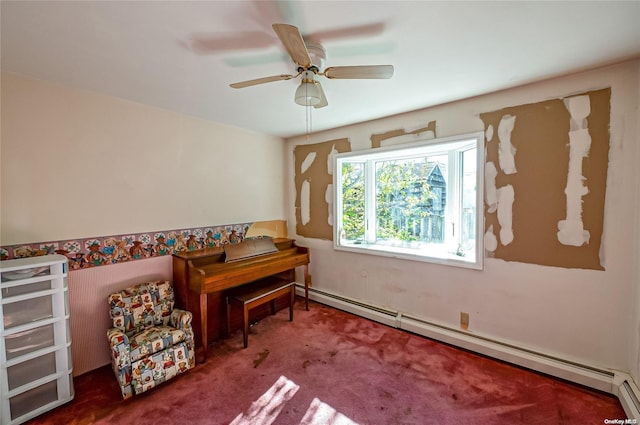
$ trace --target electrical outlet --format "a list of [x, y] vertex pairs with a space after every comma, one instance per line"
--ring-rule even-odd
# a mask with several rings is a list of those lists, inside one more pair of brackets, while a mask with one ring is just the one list
[[461, 312], [460, 315], [460, 326], [462, 329], [467, 330], [469, 326], [469, 313], [463, 312]]

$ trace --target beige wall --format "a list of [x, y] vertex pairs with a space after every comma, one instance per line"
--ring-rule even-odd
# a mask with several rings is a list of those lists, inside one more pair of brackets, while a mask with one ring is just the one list
[[281, 139], [207, 121], [115, 98], [2, 73], [2, 192], [0, 245], [122, 234], [158, 230], [227, 224], [285, 218], [283, 169], [284, 145]]
[[[298, 240], [312, 249], [311, 271], [314, 287], [453, 327], [459, 327], [460, 312], [469, 312], [471, 332], [594, 366], [632, 371], [637, 381], [640, 331], [637, 300], [639, 244], [637, 240], [640, 148], [638, 126], [638, 99], [639, 61], [612, 66], [369, 122], [314, 134], [308, 139], [301, 137], [289, 140], [291, 153], [299, 145], [349, 138], [352, 150], [365, 149], [371, 145], [370, 135], [397, 129], [414, 130], [436, 120], [438, 138], [484, 130], [480, 115], [484, 113], [610, 87], [611, 91], [610, 142], [608, 162], [603, 235], [600, 255], [605, 271], [554, 267], [488, 258], [482, 271], [338, 251], [334, 251], [331, 241], [297, 236]], [[289, 197], [295, 200], [296, 192], [293, 183], [296, 173], [294, 161], [289, 159]], [[295, 234], [296, 224], [294, 203], [289, 203], [289, 233]], [[311, 208], [327, 208], [323, 203]]]
[[[1, 83], [1, 204], [0, 245], [82, 238], [286, 218], [284, 173], [285, 143], [280, 139], [102, 95], [63, 87], [45, 82], [3, 73]], [[69, 278], [72, 342], [75, 376], [110, 362], [106, 333], [109, 323], [107, 295], [113, 291], [147, 279], [171, 279], [171, 257], [161, 257], [70, 272]]]

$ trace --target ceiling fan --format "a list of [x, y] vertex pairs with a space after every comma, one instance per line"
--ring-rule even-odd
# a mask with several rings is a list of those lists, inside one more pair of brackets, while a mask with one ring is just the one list
[[393, 75], [394, 69], [392, 65], [346, 66], [327, 67], [322, 70], [326, 56], [325, 50], [320, 44], [310, 40], [305, 42], [298, 28], [292, 25], [284, 24], [273, 24], [272, 27], [297, 67], [297, 75], [283, 74], [244, 81], [230, 84], [231, 88], [242, 88], [277, 81], [293, 79], [302, 76], [301, 83], [295, 93], [295, 102], [303, 106], [313, 106], [317, 108], [326, 107], [328, 103], [320, 83], [316, 80], [316, 76], [323, 76], [330, 79], [390, 79]]

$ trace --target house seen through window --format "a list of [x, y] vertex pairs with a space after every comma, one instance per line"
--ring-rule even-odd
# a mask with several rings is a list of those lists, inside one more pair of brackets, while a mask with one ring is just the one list
[[338, 154], [335, 158], [335, 230], [334, 245], [337, 249], [457, 265], [474, 268], [482, 268], [482, 192], [477, 188], [482, 188], [483, 140], [482, 132], [473, 134], [433, 140], [405, 145]]

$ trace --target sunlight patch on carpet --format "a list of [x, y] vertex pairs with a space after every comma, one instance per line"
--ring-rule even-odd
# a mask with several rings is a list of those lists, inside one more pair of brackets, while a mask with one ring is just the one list
[[231, 425], [268, 425], [273, 423], [287, 401], [289, 401], [296, 393], [300, 387], [296, 384], [284, 376], [281, 376], [259, 399], [252, 403], [251, 407], [245, 412], [237, 416], [231, 423]]
[[301, 422], [301, 425], [359, 425], [355, 422], [354, 422], [344, 415], [337, 411], [329, 405], [316, 398], [314, 398], [309, 408], [305, 414]]

